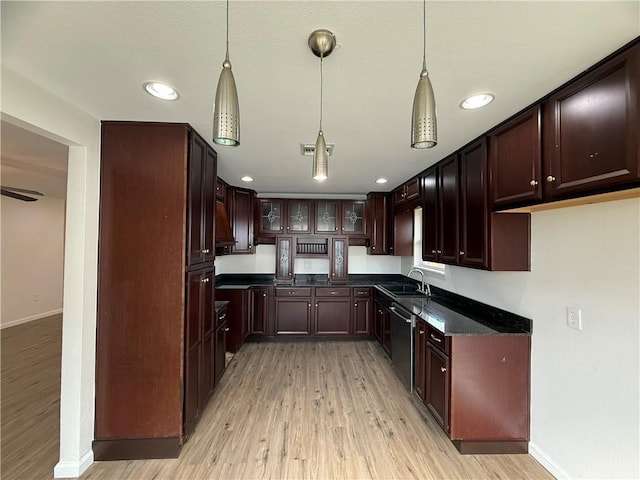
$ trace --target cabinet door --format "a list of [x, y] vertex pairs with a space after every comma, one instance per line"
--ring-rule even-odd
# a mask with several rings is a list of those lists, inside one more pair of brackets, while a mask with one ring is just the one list
[[422, 260], [436, 262], [438, 259], [438, 216], [438, 212], [439, 208], [438, 204], [437, 179], [437, 166], [426, 172], [423, 178], [423, 200], [422, 223]]
[[252, 300], [250, 316], [251, 318], [249, 332], [254, 335], [268, 335], [269, 292], [269, 288], [260, 288], [254, 287], [252, 290]]
[[370, 244], [367, 251], [368, 255], [386, 255], [390, 254], [389, 247], [389, 195], [385, 193], [371, 193], [368, 198], [368, 208], [369, 224]]
[[258, 230], [260, 234], [274, 234], [283, 233], [284, 229], [284, 220], [283, 213], [284, 200], [280, 199], [259, 199], [259, 221]]
[[315, 334], [320, 335], [348, 335], [350, 332], [350, 308], [351, 302], [350, 298], [328, 299], [316, 298], [315, 305]]
[[382, 347], [391, 358], [392, 353], [391, 350], [391, 312], [387, 307], [383, 307], [381, 317], [381, 329]]
[[203, 245], [204, 229], [204, 197], [205, 159], [207, 147], [204, 141], [192, 132], [191, 135], [188, 170], [189, 171], [187, 217], [188, 221], [187, 230], [187, 243], [188, 247], [187, 254], [187, 264], [192, 265], [204, 262], [207, 252]]
[[426, 371], [426, 335], [427, 327], [425, 323], [421, 321], [417, 321], [414, 331], [415, 338], [414, 339], [414, 385], [417, 396], [424, 401], [425, 399]]
[[412, 209], [404, 209], [396, 211], [394, 217], [394, 246], [393, 255], [398, 256], [413, 256], [413, 239], [414, 213]]
[[311, 334], [311, 298], [276, 298], [276, 335], [286, 335], [290, 334], [299, 335], [307, 335]]
[[542, 160], [541, 151], [542, 147], [540, 117], [541, 113], [540, 106], [536, 105], [518, 116], [493, 132], [489, 136], [490, 188], [493, 209], [536, 203], [542, 199], [541, 166]]
[[421, 197], [421, 191], [420, 178], [416, 177], [408, 181], [405, 185], [405, 201], [408, 202], [412, 201], [417, 200]]
[[640, 176], [639, 110], [640, 98], [640, 44], [608, 61], [600, 67], [554, 94], [545, 103], [544, 133], [545, 151], [545, 197], [550, 200], [587, 192], [592, 193], [637, 180]]
[[287, 224], [286, 229], [288, 233], [302, 234], [307, 233], [313, 233], [312, 222], [313, 208], [313, 202], [310, 200], [287, 200]]
[[352, 236], [365, 236], [367, 233], [367, 228], [366, 205], [365, 201], [342, 201], [342, 234]]
[[215, 194], [216, 182], [216, 170], [217, 166], [216, 154], [212, 149], [207, 146], [205, 153], [203, 171], [203, 218], [202, 222], [203, 226], [203, 245], [204, 257], [203, 261], [208, 262], [212, 262], [215, 257], [215, 220], [216, 198]]
[[215, 343], [216, 339], [215, 330], [204, 336], [203, 343], [202, 368], [200, 382], [201, 386], [200, 393], [200, 402], [203, 407], [212, 393], [215, 386]]
[[215, 347], [214, 354], [215, 358], [214, 365], [214, 380], [216, 386], [218, 384], [226, 368], [226, 337], [229, 330], [226, 323], [222, 323], [215, 331]]
[[394, 204], [394, 206], [400, 206], [404, 204], [406, 195], [405, 185], [401, 185], [401, 186], [395, 189], [392, 193]]
[[458, 261], [458, 235], [459, 229], [458, 218], [458, 160], [457, 155], [453, 155], [440, 163], [438, 169], [439, 174], [438, 179], [438, 191], [439, 213], [438, 224], [439, 236], [438, 261], [445, 263], [456, 264]]
[[339, 229], [340, 211], [340, 202], [333, 200], [318, 200], [315, 204], [315, 227], [314, 229], [315, 233], [331, 234], [338, 233]]
[[293, 247], [293, 241], [292, 237], [277, 237], [276, 244], [276, 280], [293, 280], [293, 256], [294, 252]]
[[371, 335], [371, 308], [372, 303], [369, 298], [354, 298], [354, 304], [352, 317], [353, 319], [353, 326], [352, 333], [356, 335]]
[[249, 254], [254, 253], [253, 246], [253, 215], [254, 195], [253, 191], [239, 188], [232, 188], [232, 206], [233, 212], [232, 216], [233, 236], [236, 242], [232, 247], [232, 254]]
[[374, 314], [373, 335], [382, 346], [383, 341], [383, 337], [382, 333], [383, 329], [383, 307], [381, 303], [374, 300]]
[[340, 282], [348, 280], [348, 241], [346, 237], [336, 237], [331, 239], [330, 275], [331, 281]]
[[487, 268], [488, 235], [487, 170], [486, 144], [483, 138], [460, 152], [460, 239], [459, 264], [464, 266], [481, 267]]
[[445, 431], [449, 432], [450, 380], [450, 363], [449, 358], [427, 342], [426, 353], [426, 382], [425, 403], [436, 419]]

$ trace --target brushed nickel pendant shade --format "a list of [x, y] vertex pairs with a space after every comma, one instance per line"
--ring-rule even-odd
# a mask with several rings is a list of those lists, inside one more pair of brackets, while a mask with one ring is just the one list
[[311, 33], [308, 40], [308, 44], [311, 50], [316, 56], [320, 57], [320, 121], [318, 137], [317, 137], [313, 159], [312, 178], [318, 181], [325, 181], [328, 177], [328, 157], [324, 135], [322, 128], [323, 98], [323, 58], [329, 55], [333, 50], [336, 44], [336, 39], [334, 34], [328, 30], [324, 29], [320, 29]]
[[423, 0], [423, 63], [418, 84], [414, 96], [412, 115], [411, 138], [411, 148], [418, 149], [433, 148], [437, 143], [437, 126], [435, 96], [433, 90], [426, 67], [426, 0]]
[[216, 144], [228, 146], [238, 146], [240, 142], [239, 107], [238, 95], [235, 81], [229, 59], [229, 43], [228, 39], [229, 25], [228, 19], [229, 5], [229, 1], [227, 0], [226, 7], [226, 54], [216, 91], [213, 124], [213, 140]]

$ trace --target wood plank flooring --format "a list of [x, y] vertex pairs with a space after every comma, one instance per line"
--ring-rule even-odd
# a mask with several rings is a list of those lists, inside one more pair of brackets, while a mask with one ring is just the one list
[[202, 416], [194, 433], [183, 449], [179, 459], [139, 461], [95, 462], [82, 477], [87, 480], [164, 479], [478, 479], [554, 478], [528, 455], [461, 456], [430, 416], [423, 416], [397, 378], [381, 348], [375, 342], [353, 342], [252, 343], [244, 345], [234, 357]]
[[4, 480], [36, 480], [52, 478], [53, 469], [59, 458], [59, 413], [62, 315], [50, 317], [0, 330], [1, 389], [0, 398], [1, 429], [0, 444], [1, 453], [0, 462], [0, 477]]

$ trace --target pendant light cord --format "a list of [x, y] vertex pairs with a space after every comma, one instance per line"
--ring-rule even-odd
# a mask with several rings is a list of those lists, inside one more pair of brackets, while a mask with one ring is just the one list
[[426, 0], [423, 0], [423, 70], [426, 70]]
[[323, 56], [321, 53], [320, 60], [320, 113], [320, 131], [322, 131], [323, 106]]
[[228, 62], [229, 58], [229, 0], [227, 0], [226, 3], [226, 57], [225, 57]]

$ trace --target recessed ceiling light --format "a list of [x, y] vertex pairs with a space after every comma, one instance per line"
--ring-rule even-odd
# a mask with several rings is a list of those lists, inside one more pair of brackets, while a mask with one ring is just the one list
[[243, 176], [241, 179], [242, 181], [247, 182], [252, 182], [253, 180], [253, 178], [249, 176]]
[[467, 110], [480, 108], [490, 103], [494, 100], [495, 96], [490, 93], [484, 93], [482, 94], [478, 94], [468, 97], [460, 103], [460, 107]]
[[172, 87], [168, 85], [158, 82], [145, 82], [143, 86], [146, 92], [155, 97], [165, 100], [177, 100], [179, 96], [178, 92]]
[[389, 181], [385, 178], [380, 178], [376, 180], [376, 183], [381, 184], [387, 183]]

